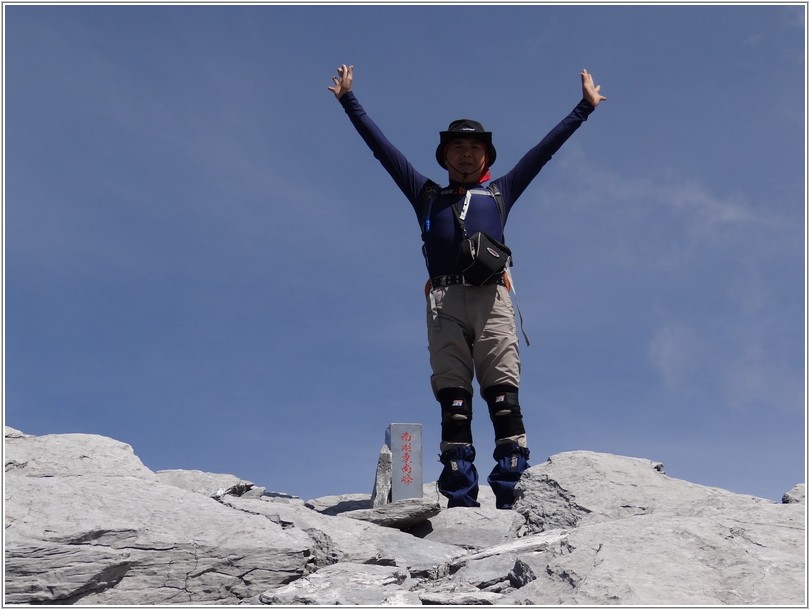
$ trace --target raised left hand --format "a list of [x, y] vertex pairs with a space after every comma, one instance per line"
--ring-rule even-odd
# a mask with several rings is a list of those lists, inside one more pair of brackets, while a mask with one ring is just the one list
[[584, 68], [581, 73], [583, 97], [592, 103], [595, 108], [599, 103], [607, 99], [604, 95], [601, 95], [600, 91], [601, 85], [595, 85], [594, 83], [593, 76]]

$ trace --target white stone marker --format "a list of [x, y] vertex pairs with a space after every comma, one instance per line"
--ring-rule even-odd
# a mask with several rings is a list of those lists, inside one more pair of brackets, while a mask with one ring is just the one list
[[392, 456], [392, 488], [391, 499], [394, 503], [399, 500], [423, 497], [422, 442], [422, 431], [421, 424], [413, 423], [391, 423], [386, 431], [386, 445], [390, 448]]

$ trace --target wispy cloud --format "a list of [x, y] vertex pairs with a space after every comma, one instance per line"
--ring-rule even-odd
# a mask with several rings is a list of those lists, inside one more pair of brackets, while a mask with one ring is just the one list
[[[616, 264], [629, 268], [665, 271], [697, 265], [719, 273], [723, 259], [733, 265], [748, 261], [755, 265], [761, 260], [791, 260], [801, 255], [803, 240], [801, 223], [803, 211], [800, 185], [786, 186], [781, 182], [775, 181], [769, 193], [760, 182], [756, 191], [735, 186], [733, 190], [718, 190], [718, 182], [709, 186], [693, 176], [652, 166], [644, 168], [645, 175], [633, 174], [602, 162], [595, 162], [579, 146], [572, 146], [571, 151], [552, 179], [551, 186], [537, 196], [543, 206], [528, 212], [538, 215], [538, 223], [544, 223], [552, 212], [556, 226], [573, 238], [587, 233], [588, 239], [600, 242], [601, 257], [613, 258]], [[792, 191], [795, 201], [786, 198]]]
[[649, 361], [660, 376], [665, 387], [670, 390], [688, 386], [694, 382], [693, 376], [699, 368], [701, 362], [705, 360], [704, 346], [699, 334], [694, 328], [684, 321], [678, 320], [668, 315], [653, 332], [649, 342], [648, 355]]
[[734, 410], [747, 409], [775, 410], [786, 413], [797, 414], [803, 411], [803, 368], [800, 348], [786, 336], [784, 327], [772, 337], [766, 331], [768, 319], [743, 320], [730, 311], [730, 319], [715, 329], [667, 314], [650, 335], [647, 360], [657, 373], [663, 386], [668, 392], [688, 399], [717, 400], [716, 406]]
[[[769, 222], [767, 218], [759, 214], [742, 193], [713, 193], [704, 185], [693, 179], [664, 171], [655, 176], [637, 176], [621, 174], [599, 167], [586, 167], [581, 173], [579, 182], [583, 187], [583, 193], [591, 193], [595, 200], [620, 212], [631, 212], [631, 218], [640, 214], [659, 217], [660, 212], [671, 212], [673, 220], [679, 221], [687, 232], [699, 235], [704, 235], [732, 226], [746, 225], [755, 222]], [[640, 210], [633, 214], [631, 210], [640, 206]]]
[[[727, 409], [776, 409], [795, 413], [802, 408], [802, 207], [753, 199], [740, 192], [716, 192], [699, 181], [672, 174], [649, 177], [628, 176], [588, 164], [584, 158], [577, 158], [578, 171], [568, 174], [562, 185], [556, 187], [552, 197], [560, 200], [560, 212], [555, 212], [554, 223], [564, 223], [565, 242], [579, 233], [579, 250], [587, 240], [586, 253], [600, 252], [598, 262], [591, 258], [583, 259], [570, 272], [595, 279], [609, 273], [618, 287], [636, 294], [635, 318], [650, 325], [646, 359], [665, 391], [690, 399], [711, 397]], [[592, 273], [595, 266], [602, 270], [601, 275]]]

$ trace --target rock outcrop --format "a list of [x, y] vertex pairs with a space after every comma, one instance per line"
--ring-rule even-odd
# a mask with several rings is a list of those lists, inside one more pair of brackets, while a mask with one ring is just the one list
[[480, 508], [448, 508], [433, 484], [426, 484], [424, 500], [374, 506], [371, 494], [352, 494], [308, 500], [271, 492], [233, 475], [178, 470], [153, 472], [144, 466], [128, 445], [101, 436], [82, 434], [31, 436], [5, 428], [5, 604], [146, 604], [489, 605], [631, 604], [636, 605], [805, 605], [805, 495], [803, 483], [786, 492], [781, 504], [667, 477], [662, 465], [648, 460], [582, 451], [557, 454], [523, 474], [514, 511], [496, 511], [491, 491], [483, 487]]

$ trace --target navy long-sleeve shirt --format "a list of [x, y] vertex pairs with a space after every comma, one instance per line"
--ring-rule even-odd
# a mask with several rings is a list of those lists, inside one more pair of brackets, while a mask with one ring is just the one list
[[[355, 128], [414, 208], [418, 218], [422, 217], [422, 190], [430, 180], [416, 170], [400, 151], [392, 145], [366, 113], [353, 92], [347, 92], [339, 100]], [[451, 206], [455, 206], [461, 211], [465, 197], [464, 185], [452, 182], [442, 190], [431, 206], [428, 231], [423, 225], [424, 252], [430, 277], [457, 273], [456, 260], [459, 245], [463, 237]], [[584, 99], [536, 145], [524, 155], [508, 173], [493, 181], [501, 191], [505, 207], [504, 225], [513, 205], [543, 167], [595, 109], [591, 103]], [[494, 198], [486, 194], [485, 187], [477, 185], [466, 185], [466, 190], [473, 190], [465, 221], [466, 229], [470, 235], [480, 231], [504, 241], [501, 218]]]

